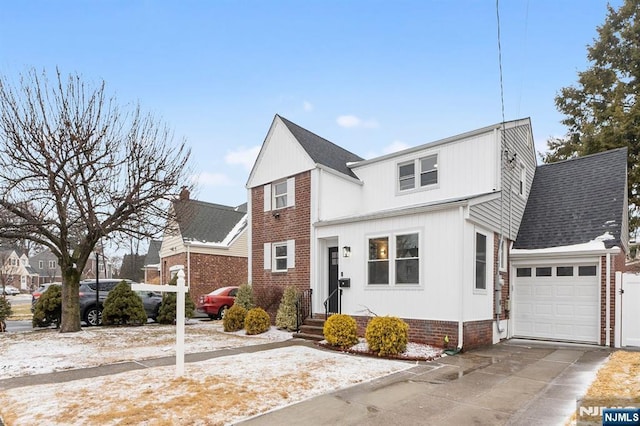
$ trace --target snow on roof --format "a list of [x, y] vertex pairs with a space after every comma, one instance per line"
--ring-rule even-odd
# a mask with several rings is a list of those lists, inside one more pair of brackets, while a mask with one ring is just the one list
[[[578, 244], [562, 246], [550, 247], [539, 249], [512, 249], [509, 253], [513, 256], [523, 255], [521, 256], [529, 255], [573, 253], [588, 252], [605, 252], [607, 249], [604, 242], [616, 239], [613, 235], [607, 231], [603, 234], [598, 236], [589, 242]], [[619, 250], [619, 247], [612, 247], [613, 250]]]

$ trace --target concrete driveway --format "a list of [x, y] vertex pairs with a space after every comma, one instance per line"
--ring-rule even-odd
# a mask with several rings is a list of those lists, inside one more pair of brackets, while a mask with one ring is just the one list
[[611, 351], [598, 346], [561, 344], [520, 340], [510, 340], [493, 346], [417, 365], [411, 369], [374, 381], [311, 399], [240, 423], [244, 426], [253, 425], [297, 424], [306, 426], [317, 425], [500, 425], [563, 424], [576, 409], [576, 401], [587, 389], [599, 367]]

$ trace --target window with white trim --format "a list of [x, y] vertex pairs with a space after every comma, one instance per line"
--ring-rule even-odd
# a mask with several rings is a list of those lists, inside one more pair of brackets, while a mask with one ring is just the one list
[[40, 260], [39, 263], [39, 269], [44, 269], [44, 261]]
[[272, 270], [276, 272], [283, 272], [287, 270], [287, 243], [277, 243], [273, 245], [273, 266]]
[[293, 177], [287, 179], [278, 181], [264, 185], [263, 189], [264, 205], [264, 212], [268, 211], [290, 207], [295, 205], [295, 178]]
[[275, 209], [283, 208], [287, 206], [287, 181], [282, 181], [273, 184], [273, 190], [272, 188], [273, 198], [273, 205]]
[[484, 234], [476, 233], [475, 256], [475, 290], [486, 290], [487, 253], [487, 238]]
[[388, 237], [370, 238], [369, 241], [368, 275], [368, 284], [372, 285], [389, 284], [389, 258], [388, 254], [389, 248], [389, 241]]
[[[428, 155], [411, 161], [398, 164], [398, 191], [405, 191], [423, 187], [435, 186], [438, 182], [438, 154]], [[416, 175], [419, 175], [419, 181], [416, 180]]]
[[396, 243], [396, 255], [395, 268], [396, 284], [419, 284], [419, 242], [418, 233], [402, 235], [397, 235], [395, 239]]
[[56, 261], [54, 260], [49, 260], [49, 268], [54, 269], [56, 268]]
[[288, 240], [286, 241], [271, 243], [264, 243], [264, 269], [274, 272], [286, 272], [290, 269], [295, 268], [295, 240]]
[[420, 285], [419, 233], [404, 233], [388, 236], [381, 236], [370, 238], [368, 240], [367, 281], [368, 285]]

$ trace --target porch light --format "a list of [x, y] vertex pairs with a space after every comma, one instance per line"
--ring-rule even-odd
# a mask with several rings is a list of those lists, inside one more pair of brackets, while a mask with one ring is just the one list
[[349, 246], [343, 246], [342, 249], [343, 257], [350, 257], [351, 251], [351, 247]]

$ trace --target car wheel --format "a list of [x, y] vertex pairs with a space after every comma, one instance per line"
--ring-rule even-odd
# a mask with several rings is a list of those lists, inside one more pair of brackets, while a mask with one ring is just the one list
[[222, 320], [226, 314], [226, 310], [227, 311], [229, 307], [225, 305], [223, 305], [220, 309], [218, 313], [218, 318]]
[[94, 326], [101, 325], [102, 323], [102, 311], [95, 307], [91, 307], [86, 311], [85, 316], [85, 322], [90, 326]]
[[155, 322], [157, 322], [157, 319], [159, 315], [160, 305], [161, 304], [158, 304], [155, 309], [153, 315], [152, 314], [151, 319]]

